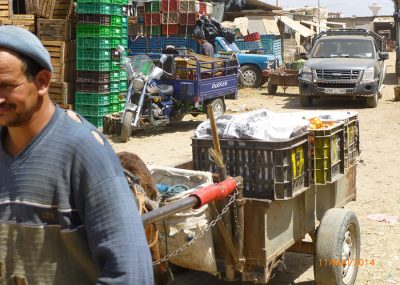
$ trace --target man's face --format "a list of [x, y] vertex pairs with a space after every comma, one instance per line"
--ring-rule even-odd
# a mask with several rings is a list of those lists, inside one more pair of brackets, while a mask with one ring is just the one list
[[29, 80], [26, 76], [22, 69], [22, 64], [19, 58], [13, 53], [6, 50], [0, 50], [0, 126], [13, 127], [22, 125], [31, 119], [38, 107], [39, 96], [37, 95], [38, 90], [34, 80]]

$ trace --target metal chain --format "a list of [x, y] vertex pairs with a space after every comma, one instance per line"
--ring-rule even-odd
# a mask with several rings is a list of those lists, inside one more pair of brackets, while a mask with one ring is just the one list
[[215, 226], [218, 221], [222, 219], [223, 215], [227, 212], [230, 206], [234, 203], [239, 192], [238, 193], [237, 187], [233, 194], [230, 198], [227, 204], [222, 210], [220, 214], [212, 221], [211, 221], [205, 229], [192, 239], [188, 242], [173, 252], [156, 261], [153, 262], [153, 265], [157, 265], [167, 261], [171, 258], [177, 255], [191, 245], [204, 236], [207, 231], [211, 228]]
[[240, 226], [238, 216], [238, 211], [237, 204], [236, 202], [233, 206], [234, 221], [235, 225], [236, 235], [238, 236], [240, 232]]

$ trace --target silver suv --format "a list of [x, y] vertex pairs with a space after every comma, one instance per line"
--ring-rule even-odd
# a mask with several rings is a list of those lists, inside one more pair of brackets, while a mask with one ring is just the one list
[[378, 99], [380, 98], [386, 71], [386, 65], [385, 60], [388, 59], [388, 53], [379, 51], [380, 47], [375, 38], [371, 36], [371, 33], [364, 30], [353, 30], [345, 29], [325, 32], [318, 35], [303, 67], [299, 74], [300, 102], [303, 107], [308, 107], [312, 105], [313, 99], [323, 97], [333, 97], [337, 96], [353, 98], [364, 97], [367, 106], [373, 108], [378, 105]]

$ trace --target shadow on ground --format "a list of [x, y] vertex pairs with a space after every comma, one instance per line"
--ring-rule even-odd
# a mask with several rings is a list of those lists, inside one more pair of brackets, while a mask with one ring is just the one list
[[[202, 121], [198, 121], [190, 120], [188, 121], [172, 122], [166, 126], [162, 127], [158, 127], [150, 126], [150, 125], [145, 129], [141, 130], [133, 131], [131, 136], [134, 137], [138, 138], [147, 137], [152, 137], [168, 133], [184, 132], [196, 129], [197, 127]], [[119, 135], [111, 135], [107, 137], [111, 140], [111, 141], [115, 143], [119, 143], [120, 141]]]
[[[271, 279], [268, 285], [289, 285], [293, 284], [300, 285], [313, 285], [316, 283], [312, 280], [296, 282], [294, 281], [313, 265], [313, 260], [312, 256], [302, 254], [286, 253], [285, 256], [284, 264], [277, 267], [274, 271]], [[185, 285], [189, 284], [194, 285], [248, 285], [255, 284], [251, 282], [239, 282], [241, 281], [232, 282], [224, 281], [217, 278], [206, 273], [189, 270], [183, 272], [175, 273], [174, 276], [175, 280], [167, 285]]]

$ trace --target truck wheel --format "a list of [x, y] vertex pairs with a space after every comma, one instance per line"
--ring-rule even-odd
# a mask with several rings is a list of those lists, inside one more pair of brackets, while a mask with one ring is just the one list
[[[219, 98], [212, 100], [211, 103], [212, 109], [214, 113], [215, 118], [216, 118], [224, 114], [225, 110], [225, 105], [223, 101]], [[208, 118], [208, 113], [207, 116]]]
[[335, 208], [327, 211], [324, 215], [317, 231], [316, 240], [316, 244], [314, 260], [314, 273], [316, 285], [354, 285], [358, 271], [358, 267], [361, 263], [360, 258], [360, 227], [355, 213], [346, 209]]
[[268, 93], [272, 95], [274, 95], [278, 92], [277, 91], [278, 86], [271, 83], [271, 81], [269, 81], [268, 83], [267, 90], [268, 88]]
[[122, 123], [121, 131], [120, 140], [124, 143], [128, 141], [131, 134], [131, 126], [133, 117], [133, 113], [128, 111], [129, 112], [125, 112], [125, 113]]
[[378, 94], [374, 94], [373, 96], [369, 97], [366, 98], [366, 106], [370, 108], [374, 108], [377, 107], [378, 103]]
[[310, 96], [300, 96], [300, 105], [303, 107], [310, 107], [312, 106], [312, 102], [313, 98]]
[[260, 87], [262, 79], [262, 75], [260, 71], [257, 67], [250, 65], [246, 65], [240, 68], [241, 74], [239, 78], [239, 83], [243, 86], [247, 87], [256, 88]]

